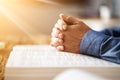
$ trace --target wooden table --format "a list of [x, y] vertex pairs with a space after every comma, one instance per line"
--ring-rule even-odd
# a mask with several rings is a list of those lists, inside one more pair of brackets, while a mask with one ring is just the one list
[[[20, 80], [51, 80], [57, 75], [65, 70], [70, 69], [76, 69], [74, 68], [64, 68], [66, 67], [62, 68], [49, 68], [45, 67], [47, 68], [31, 68], [31, 70], [27, 68], [7, 68], [5, 76], [5, 80], [17, 80], [15, 79]], [[76, 68], [81, 70], [84, 71], [85, 71], [98, 76], [104, 78], [108, 80], [120, 80], [120, 67], [79, 67], [81, 68]]]

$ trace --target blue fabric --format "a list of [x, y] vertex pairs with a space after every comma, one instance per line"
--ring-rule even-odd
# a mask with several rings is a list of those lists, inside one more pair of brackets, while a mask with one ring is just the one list
[[99, 32], [91, 30], [87, 32], [84, 36], [80, 46], [80, 49], [81, 53], [94, 56], [100, 58], [104, 59], [105, 60], [106, 60], [120, 64], [120, 28], [110, 28], [112, 29], [107, 29]]

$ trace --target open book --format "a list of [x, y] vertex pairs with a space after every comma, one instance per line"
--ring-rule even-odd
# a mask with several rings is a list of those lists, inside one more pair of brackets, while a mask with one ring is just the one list
[[7, 63], [6, 67], [93, 67], [91, 66], [96, 67], [112, 67], [116, 66], [116, 67], [118, 66], [119, 68], [119, 65], [114, 63], [110, 62], [104, 60], [89, 56], [81, 54], [77, 54], [66, 52], [60, 52], [53, 48], [53, 47], [46, 45], [17, 45], [19, 46], [14, 46], [13, 50], [11, 51], [10, 56]]

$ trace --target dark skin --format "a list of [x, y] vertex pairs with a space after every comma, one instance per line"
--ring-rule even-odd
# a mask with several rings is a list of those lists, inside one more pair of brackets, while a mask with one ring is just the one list
[[57, 49], [57, 50], [61, 51], [65, 51], [75, 53], [80, 53], [80, 45], [82, 38], [86, 32], [90, 29], [86, 24], [81, 21], [80, 21], [77, 19], [72, 17], [66, 16], [62, 14], [60, 14], [60, 20], [58, 20], [58, 21], [53, 29], [52, 34], [52, 36], [51, 45]]

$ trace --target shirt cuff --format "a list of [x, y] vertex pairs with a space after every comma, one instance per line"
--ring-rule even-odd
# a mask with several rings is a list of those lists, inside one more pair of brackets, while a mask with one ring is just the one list
[[84, 36], [81, 42], [80, 47], [80, 53], [81, 53], [94, 56], [96, 57], [100, 57], [100, 49], [102, 42], [106, 40], [106, 39], [109, 37], [101, 32], [97, 32], [92, 30], [89, 30]]

